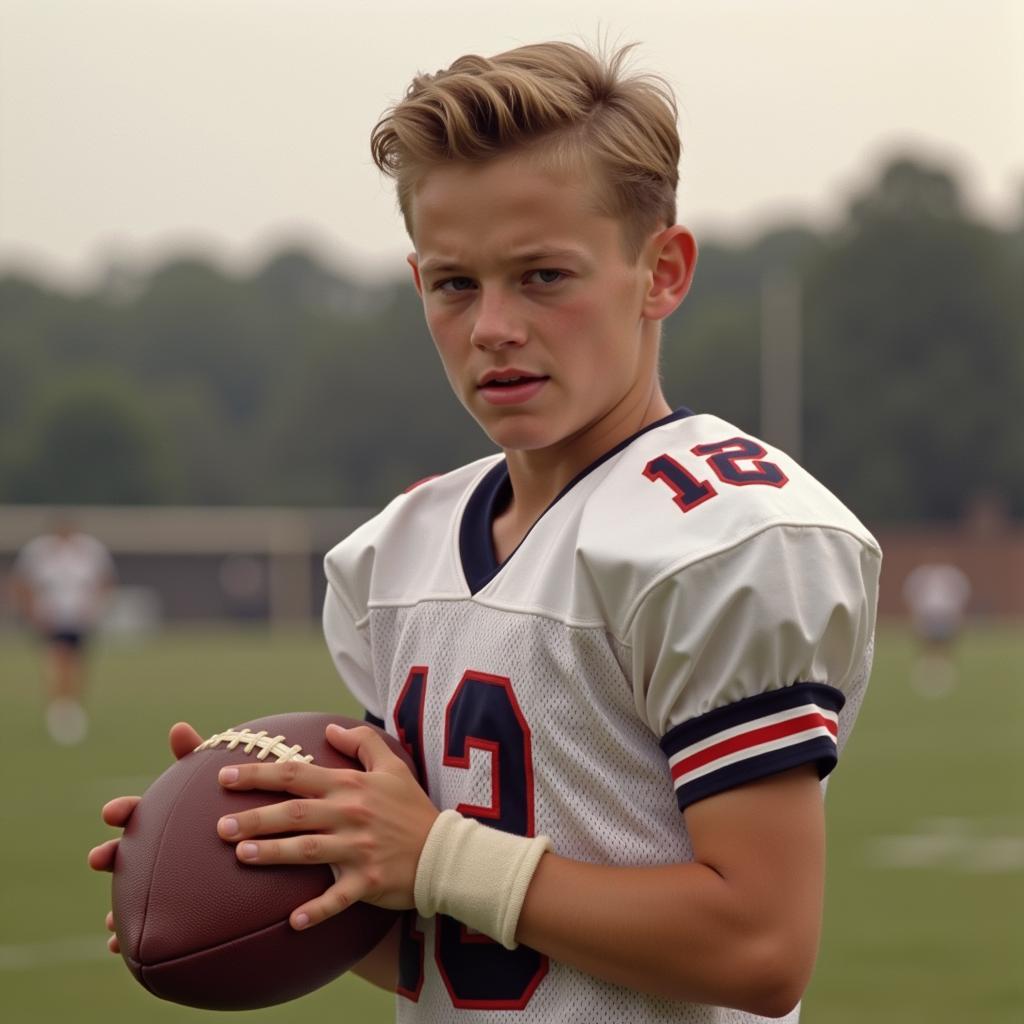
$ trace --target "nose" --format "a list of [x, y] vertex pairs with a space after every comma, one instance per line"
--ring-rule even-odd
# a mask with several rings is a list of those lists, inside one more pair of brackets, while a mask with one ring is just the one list
[[475, 347], [490, 351], [523, 344], [526, 338], [525, 326], [515, 312], [514, 305], [507, 296], [497, 289], [482, 288], [476, 303], [476, 313], [471, 334], [471, 342]]

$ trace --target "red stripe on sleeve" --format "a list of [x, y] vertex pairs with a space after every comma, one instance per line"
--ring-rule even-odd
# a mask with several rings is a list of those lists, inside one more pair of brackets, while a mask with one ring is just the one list
[[766, 742], [805, 731], [811, 728], [823, 726], [834, 735], [838, 735], [838, 728], [836, 723], [819, 712], [812, 712], [805, 715], [748, 731], [715, 744], [675, 763], [670, 771], [674, 780], [681, 776], [723, 756]]

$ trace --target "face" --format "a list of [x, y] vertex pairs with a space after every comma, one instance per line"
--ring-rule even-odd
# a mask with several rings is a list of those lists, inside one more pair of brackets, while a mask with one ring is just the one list
[[429, 171], [411, 199], [415, 253], [410, 259], [432, 336], [455, 394], [494, 442], [508, 453], [576, 449], [589, 461], [644, 424], [632, 423], [654, 397], [659, 398], [658, 416], [667, 411], [657, 383], [658, 320], [670, 311], [650, 302], [658, 280], [658, 262], [648, 254], [633, 263], [625, 253], [620, 222], [597, 213], [582, 176], [559, 177], [523, 158], [504, 157], [482, 165], [451, 164]]

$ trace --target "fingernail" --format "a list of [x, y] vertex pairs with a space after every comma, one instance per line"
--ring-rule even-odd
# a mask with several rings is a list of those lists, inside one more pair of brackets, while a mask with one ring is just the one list
[[249, 860], [255, 860], [258, 853], [258, 848], [255, 843], [247, 842], [239, 845], [239, 855], [242, 859]]
[[295, 926], [299, 929], [305, 928], [309, 923], [309, 919], [308, 915], [304, 913], [301, 913], [295, 916]]
[[228, 817], [220, 820], [220, 832], [225, 836], [233, 836], [238, 832], [239, 827], [236, 819]]
[[222, 783], [232, 783], [237, 781], [239, 773], [237, 768], [230, 767], [222, 769], [219, 773], [219, 781]]

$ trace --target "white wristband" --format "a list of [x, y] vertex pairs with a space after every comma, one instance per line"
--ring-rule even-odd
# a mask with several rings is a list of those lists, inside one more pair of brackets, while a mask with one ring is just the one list
[[415, 881], [414, 896], [417, 912], [425, 918], [443, 912], [511, 949], [517, 948], [515, 934], [526, 892], [541, 857], [550, 847], [550, 840], [545, 836], [531, 838], [513, 835], [484, 825], [453, 810], [444, 810], [435, 821], [420, 854]]

